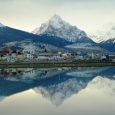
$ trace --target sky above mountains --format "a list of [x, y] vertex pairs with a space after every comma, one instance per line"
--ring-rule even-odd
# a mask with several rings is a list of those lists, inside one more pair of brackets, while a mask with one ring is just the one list
[[18, 28], [16, 29], [21, 29], [27, 31], [32, 31], [37, 27], [38, 27], [43, 23], [49, 19], [52, 15], [57, 14], [61, 16], [64, 20], [72, 24], [72, 25], [76, 25], [79, 28], [84, 30], [88, 33], [91, 33], [97, 30], [104, 25], [110, 23], [115, 23], [115, 0], [0, 0], [0, 22], [11, 27]]

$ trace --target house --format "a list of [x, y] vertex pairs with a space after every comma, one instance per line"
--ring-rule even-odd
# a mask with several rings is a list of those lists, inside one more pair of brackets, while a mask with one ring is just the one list
[[26, 53], [25, 55], [24, 53], [24, 58], [28, 59], [29, 60], [33, 60], [34, 59], [34, 55], [32, 54]]
[[17, 55], [16, 59], [17, 58], [19, 60], [24, 60], [24, 55], [20, 52], [18, 52]]
[[11, 56], [7, 56], [7, 62], [14, 63], [18, 60], [17, 59]]
[[64, 53], [63, 52], [62, 57], [67, 58], [68, 57], [68, 53]]
[[5, 56], [9, 54], [10, 53], [9, 49], [2, 49], [0, 52], [0, 56]]
[[16, 58], [18, 60], [24, 60], [24, 56], [23, 53], [22, 53], [18, 51], [16, 51], [18, 52], [14, 51], [9, 55], [12, 56], [14, 58]]
[[38, 53], [37, 60], [48, 60], [55, 55], [51, 53], [40, 53], [39, 55]]
[[101, 60], [104, 61], [109, 61], [109, 55], [103, 55], [102, 57], [101, 55]]
[[36, 48], [32, 46], [27, 46], [23, 49], [22, 53], [23, 51], [23, 54], [35, 54], [36, 50], [35, 52]]
[[8, 54], [12, 57], [17, 59], [18, 60], [23, 60], [24, 59], [23, 52], [22, 54], [23, 49], [21, 47], [17, 47], [13, 46], [9, 48], [10, 50], [10, 54]]
[[84, 60], [84, 57], [82, 56], [77, 56], [76, 55], [75, 60]]
[[64, 59], [60, 54], [54, 53], [41, 53], [37, 56], [37, 60], [59, 60]]
[[5, 49], [0, 50], [0, 60], [2, 61], [6, 61], [6, 56], [9, 55], [10, 52], [8, 48], [3, 48]]
[[31, 45], [27, 46], [25, 46], [22, 52], [24, 56], [25, 59], [29, 60], [33, 60], [35, 57], [36, 51], [36, 47]]
[[17, 56], [17, 52], [13, 51], [11, 54], [12, 57], [16, 58]]
[[112, 62], [115, 62], [115, 59], [113, 59]]
[[37, 60], [49, 60], [49, 57], [43, 56], [39, 56], [38, 55]]
[[113, 54], [114, 55], [109, 55], [109, 57], [110, 61], [115, 62], [115, 55]]

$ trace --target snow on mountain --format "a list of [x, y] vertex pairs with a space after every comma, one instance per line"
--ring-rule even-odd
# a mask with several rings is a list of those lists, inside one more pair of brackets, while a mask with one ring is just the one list
[[4, 96], [0, 96], [0, 102], [2, 101], [7, 97]]
[[[98, 47], [96, 43], [94, 43], [88, 36], [87, 38], [87, 34], [83, 31], [74, 26], [72, 26], [68, 23], [66, 22], [57, 15], [54, 15], [50, 20], [43, 24], [42, 24], [40, 28], [35, 29], [33, 32], [35, 34], [30, 33], [15, 29], [8, 27], [6, 27], [2, 24], [1, 25], [0, 23], [1, 27], [5, 27], [6, 28], [0, 28], [0, 41], [1, 47], [5, 42], [12, 44], [16, 42], [20, 42], [29, 39], [27, 40], [32, 40], [34, 42], [39, 43], [43, 43], [46, 45], [43, 47], [47, 48], [46, 47], [51, 50], [52, 49], [58, 50], [59, 48], [66, 49], [73, 49], [71, 50], [79, 49], [83, 49], [84, 51], [89, 50], [103, 50]], [[29, 47], [30, 49], [32, 48], [30, 47]], [[38, 35], [33, 35], [36, 34]]]
[[[64, 48], [73, 50], [78, 49], [79, 51], [79, 49], [84, 51], [89, 50], [93, 51], [96, 50], [100, 51], [104, 50], [97, 45], [92, 39], [90, 39], [84, 31], [79, 29], [75, 26], [70, 25], [69, 23], [64, 21], [60, 16], [56, 15], [54, 15], [50, 20], [43, 24], [42, 24], [40, 28], [36, 28], [33, 32], [35, 34], [41, 36], [45, 35], [54, 37], [52, 40], [51, 38], [52, 44], [59, 43], [60, 43], [60, 46], [58, 47], [64, 47]], [[50, 41], [50, 38], [49, 40], [47, 36], [48, 41]], [[63, 41], [64, 40], [66, 41]]]
[[94, 32], [90, 35], [89, 36], [98, 43], [109, 40], [109, 39], [114, 38], [115, 38], [115, 23], [109, 23], [107, 24], [102, 27], [100, 27], [100, 29], [95, 32]]
[[[93, 88], [99, 91], [100, 90], [105, 92], [106, 93], [114, 95], [115, 93], [115, 85], [114, 80], [109, 77], [106, 76], [106, 73], [103, 74], [105, 75], [104, 77], [100, 76], [102, 72], [107, 70], [110, 68], [108, 67], [105, 68], [85, 68], [73, 69], [69, 71], [59, 75], [59, 78], [54, 81], [53, 80], [53, 84], [50, 80], [48, 86], [47, 83], [49, 82], [45, 82], [45, 85], [42, 85], [34, 88], [33, 90], [37, 93], [42, 94], [43, 97], [46, 98], [51, 101], [54, 105], [58, 106], [63, 103], [66, 99], [70, 98], [73, 94], [77, 94], [81, 91], [86, 88], [90, 88], [91, 89]], [[64, 76], [65, 78], [63, 82], [63, 80]], [[115, 79], [115, 76], [113, 76], [114, 77]]]
[[1, 23], [0, 24], [0, 27], [4, 27], [6, 26]]
[[65, 46], [68, 48], [77, 49], [81, 49], [94, 50], [101, 50], [99, 49], [101, 48], [96, 45], [89, 43], [77, 43], [69, 45]]
[[33, 51], [33, 54], [36, 50], [36, 54], [38, 52], [40, 52], [44, 53], [45, 51], [50, 52], [55, 52], [62, 51], [63, 53], [64, 50], [60, 48], [55, 47], [55, 46], [44, 43], [38, 42], [34, 42], [31, 40], [24, 40], [20, 41], [10, 42], [4, 44], [4, 46], [12, 47], [13, 46], [17, 46], [24, 49], [25, 50], [29, 50]]
[[[82, 68], [74, 69], [67, 71], [63, 74], [58, 75], [58, 79], [49, 81], [49, 84], [47, 85], [48, 82], [45, 82], [45, 85], [37, 86], [39, 87], [34, 88], [35, 92], [43, 95], [43, 97], [47, 98], [49, 100], [54, 104], [57, 106], [58, 106], [63, 103], [63, 101], [67, 99], [68, 98], [69, 98], [74, 94], [78, 94], [81, 90], [85, 89], [90, 82], [94, 79], [96, 79], [94, 78], [102, 73], [102, 71], [106, 71], [108, 68], [108, 67], [106, 68]], [[57, 76], [52, 77], [54, 78]]]
[[111, 52], [115, 52], [115, 23], [109, 23], [107, 24], [100, 28], [102, 29], [98, 30], [91, 35], [89, 36], [96, 41], [100, 47], [105, 49]]
[[[103, 92], [108, 95], [115, 95], [115, 75], [111, 76], [111, 72], [111, 68], [107, 67], [105, 68], [89, 68], [84, 68], [72, 69], [72, 70], [69, 68], [47, 68], [31, 69], [33, 68], [25, 69], [21, 68], [11, 69], [13, 68], [6, 69], [7, 72], [12, 70], [12, 72], [15, 72], [15, 77], [13, 73], [13, 77], [10, 72], [10, 77], [6, 76], [6, 72], [3, 72], [3, 68], [1, 73], [5, 73], [5, 77], [2, 77], [1, 75], [0, 83], [2, 84], [0, 88], [0, 101], [1, 101], [8, 96], [24, 91], [29, 89], [33, 89], [36, 93], [42, 94], [42, 96], [48, 99], [54, 104], [57, 106], [58, 106], [63, 103], [66, 99], [70, 98], [73, 94], [77, 94], [84, 89], [87, 88]], [[104, 71], [105, 71], [103, 76], [100, 74]], [[28, 84], [28, 81], [33, 81], [32, 83]], [[13, 80], [13, 78], [17, 79], [18, 80]], [[105, 73], [106, 71], [108, 74], [108, 75]], [[17, 70], [17, 74], [16, 76], [16, 72]], [[110, 75], [111, 77], [107, 76]], [[114, 70], [114, 69], [112, 70], [113, 72]], [[109, 71], [106, 70], [108, 69]], [[20, 71], [20, 76], [19, 74]]]
[[43, 96], [44, 97], [51, 101], [54, 105], [58, 106], [62, 104], [64, 100], [70, 97], [74, 94], [76, 94], [87, 86], [87, 82], [82, 81], [82, 80], [80, 81], [75, 78], [71, 78], [73, 79], [68, 79], [68, 80], [58, 84], [52, 85], [49, 87], [38, 87], [34, 88], [34, 91], [37, 93], [41, 93]]
[[93, 81], [89, 83], [88, 87], [95, 89], [97, 89], [97, 90], [102, 92], [107, 95], [112, 95], [110, 96], [115, 95], [115, 80], [110, 79], [106, 77], [102, 78], [104, 77], [99, 76], [97, 77], [96, 78], [92, 80]]
[[102, 41], [101, 43], [113, 43], [114, 45], [115, 41], [115, 38], [110, 38], [110, 39]]
[[59, 50], [59, 46], [67, 43], [66, 41], [61, 39], [60, 41], [59, 39], [55, 37], [56, 38], [54, 43], [54, 37], [49, 37], [49, 36], [47, 37], [46, 35], [42, 36], [34, 35], [34, 34], [23, 31], [16, 29], [12, 28], [5, 26], [7, 27], [2, 28], [1, 26], [0, 31], [0, 43], [2, 47], [4, 45], [2, 44], [9, 43], [14, 44], [16, 42], [20, 42], [26, 40], [31, 40], [31, 42], [40, 43], [50, 47], [51, 46], [57, 47], [55, 46], [57, 46]]
[[88, 38], [86, 33], [83, 31], [74, 26], [72, 26], [68, 23], [61, 19], [61, 17], [57, 15], [54, 15], [50, 20], [43, 24], [42, 24], [40, 28], [36, 28], [33, 32], [34, 34], [41, 35], [45, 34], [50, 36], [54, 36], [62, 38], [70, 42], [76, 42], [81, 39], [84, 39], [85, 42], [85, 39], [88, 40], [90, 39]]
[[100, 46], [105, 49], [112, 52], [115, 52], [115, 38], [110, 38], [112, 39], [105, 40], [99, 43]]

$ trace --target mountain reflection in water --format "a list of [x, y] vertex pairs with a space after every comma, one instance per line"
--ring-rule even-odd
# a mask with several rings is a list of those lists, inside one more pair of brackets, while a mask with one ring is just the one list
[[111, 67], [95, 68], [96, 67], [87, 68], [83, 67], [85, 68], [48, 68], [36, 69], [30, 68], [26, 69], [22, 68], [17, 68], [11, 69], [13, 68], [7, 69], [0, 69], [0, 99], [1, 101], [5, 99], [8, 96], [14, 95], [14, 94], [25, 91], [31, 89], [32, 89], [37, 93], [43, 94], [42, 95], [42, 96], [50, 100], [54, 105], [58, 106], [62, 104], [64, 100], [65, 100], [74, 94], [77, 94], [84, 89], [89, 85], [93, 86], [94, 84], [98, 88], [106, 87], [106, 89], [109, 88], [110, 94], [113, 95], [115, 94], [115, 67]]

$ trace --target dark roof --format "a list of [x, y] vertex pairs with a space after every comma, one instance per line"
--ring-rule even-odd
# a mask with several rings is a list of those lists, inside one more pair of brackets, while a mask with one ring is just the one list
[[9, 48], [13, 51], [22, 50], [22, 48], [13, 46]]
[[9, 51], [2, 50], [1, 52], [0, 50], [0, 55], [5, 55], [9, 53]]

